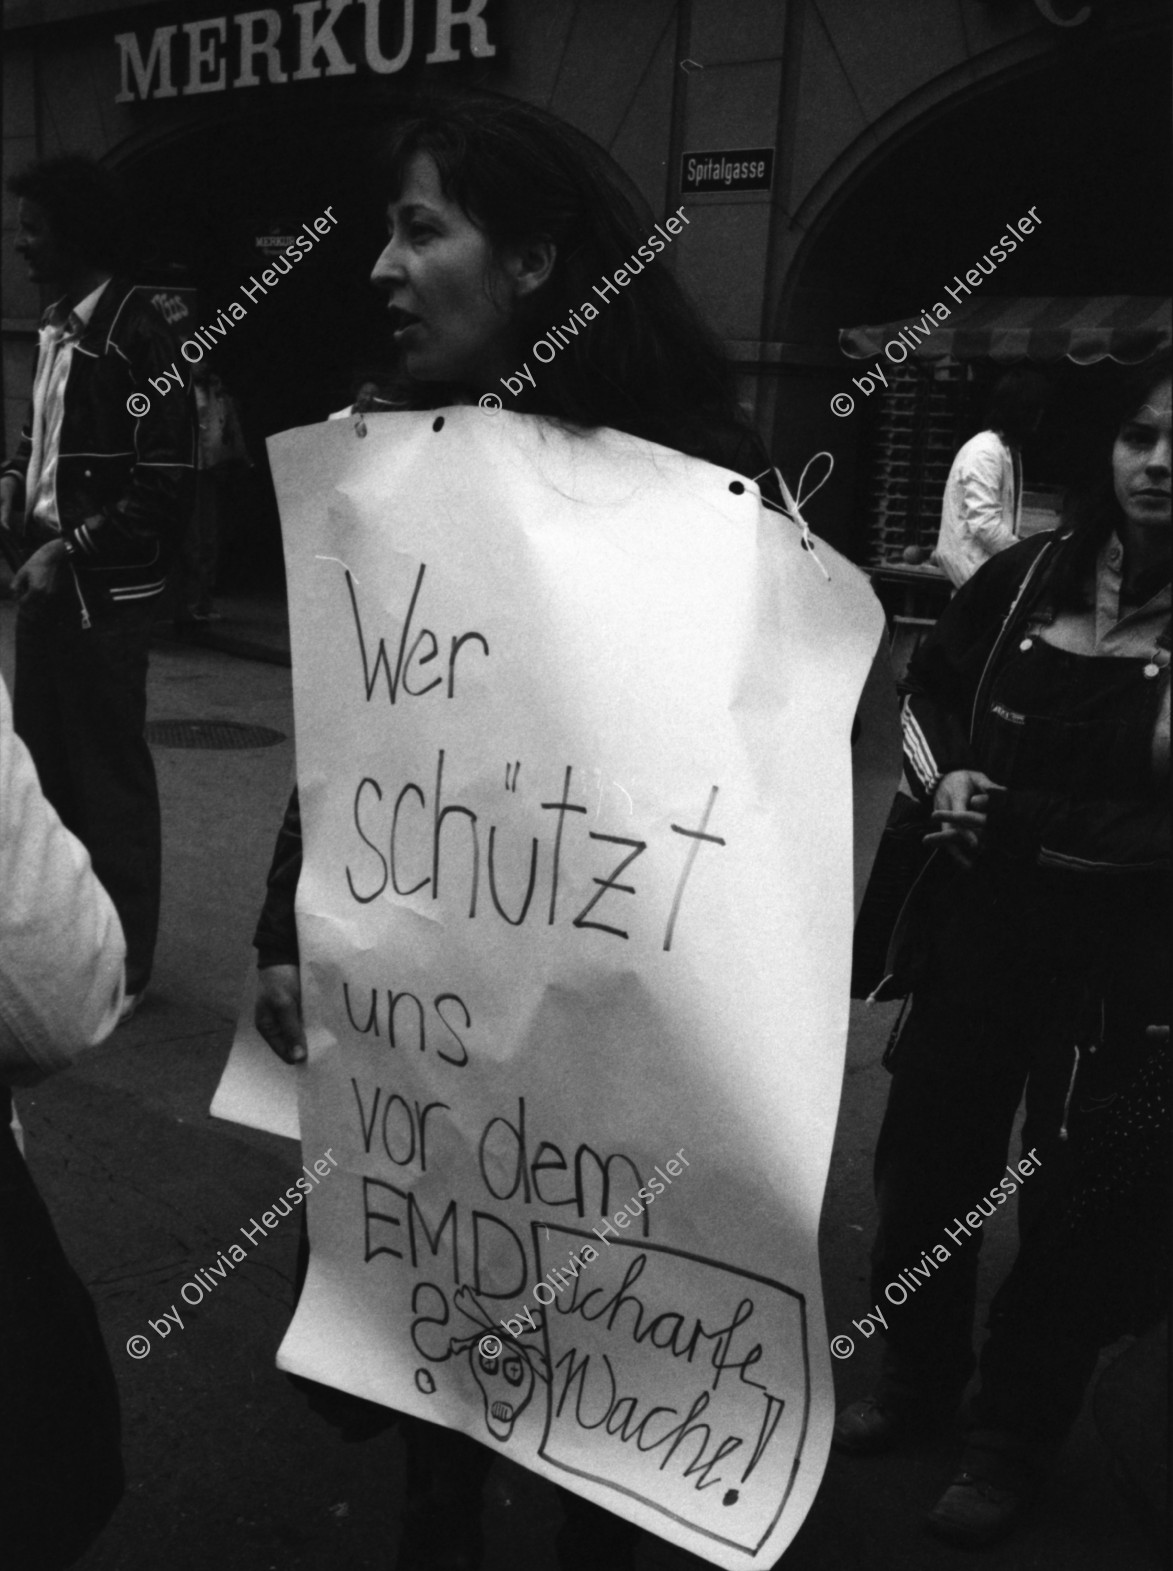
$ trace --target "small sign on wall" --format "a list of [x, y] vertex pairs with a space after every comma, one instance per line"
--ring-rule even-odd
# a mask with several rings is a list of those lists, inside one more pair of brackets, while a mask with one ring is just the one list
[[769, 191], [773, 184], [774, 148], [707, 150], [682, 153], [680, 186], [681, 194], [732, 191]]
[[295, 241], [299, 226], [286, 220], [278, 220], [254, 235], [254, 251], [267, 260], [273, 255], [279, 254]]

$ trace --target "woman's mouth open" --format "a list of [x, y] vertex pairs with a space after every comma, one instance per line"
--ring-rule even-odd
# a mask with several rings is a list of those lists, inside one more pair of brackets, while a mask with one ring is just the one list
[[394, 341], [398, 344], [402, 342], [405, 335], [413, 328], [420, 325], [421, 318], [399, 307], [391, 306], [389, 310]]

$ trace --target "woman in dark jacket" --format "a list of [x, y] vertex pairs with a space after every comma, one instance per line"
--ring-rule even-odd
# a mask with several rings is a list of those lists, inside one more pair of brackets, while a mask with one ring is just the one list
[[[951, 1418], [974, 1367], [972, 1324], [982, 1223], [1020, 1187], [1020, 1230], [1026, 1239], [1146, 1056], [1146, 1028], [1169, 1019], [1166, 980], [1169, 946], [1170, 381], [1168, 359], [1130, 375], [1106, 432], [1098, 486], [1080, 499], [1066, 528], [999, 553], [959, 592], [910, 666], [903, 707], [906, 779], [933, 818], [935, 854], [906, 903], [893, 945], [891, 990], [912, 992], [911, 1010], [891, 1056], [893, 1082], [874, 1162], [880, 1225], [873, 1253], [872, 1294], [887, 1323], [883, 1375], [876, 1395], [841, 1412], [834, 1434], [840, 1449], [878, 1451], [916, 1430]], [[1010, 1529], [1035, 1489], [1040, 1463], [1078, 1411], [1082, 1375], [1073, 1363], [1074, 1401], [1055, 1396], [1018, 1431], [982, 1432], [929, 1523], [959, 1543], [986, 1542]], [[1012, 1124], [1025, 1088], [1023, 1161], [1006, 1166]]]
[[[387, 184], [389, 238], [371, 279], [386, 295], [406, 385], [405, 407], [426, 408], [496, 397], [496, 405], [551, 418], [579, 431], [609, 426], [759, 478], [770, 462], [736, 401], [729, 367], [661, 259], [640, 260], [650, 228], [618, 167], [585, 136], [536, 108], [503, 100], [460, 102], [403, 122], [395, 132]], [[406, 1517], [397, 1571], [428, 1567], [455, 1571], [480, 1564], [480, 1488], [493, 1454], [462, 1434], [415, 1420], [402, 1421], [409, 1460]], [[305, 1059], [294, 901], [302, 858], [296, 794], [279, 837], [255, 943], [260, 965], [256, 1025], [276, 1052], [291, 1063]], [[562, 1568], [632, 1566], [638, 1530], [572, 1494], [561, 1491], [567, 1522], [558, 1541]], [[594, 286], [623, 266], [631, 275], [627, 289], [614, 292], [528, 381], [514, 374], [535, 339], [595, 301]], [[320, 1388], [314, 1399], [356, 1437], [391, 1420], [387, 1411]]]

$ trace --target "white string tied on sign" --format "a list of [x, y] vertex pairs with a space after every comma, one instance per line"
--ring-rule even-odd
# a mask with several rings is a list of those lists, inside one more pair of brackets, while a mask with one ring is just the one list
[[[830, 582], [830, 574], [819, 558], [815, 549], [809, 525], [803, 515], [802, 509], [828, 481], [834, 469], [834, 457], [829, 451], [821, 450], [809, 459], [801, 472], [797, 488], [797, 498], [792, 494], [779, 468], [775, 466], [752, 478], [756, 484], [767, 474], [773, 473], [783, 499], [782, 506], [762, 494], [760, 499], [764, 505], [780, 513], [801, 530], [801, 547], [811, 555], [826, 579]], [[826, 471], [810, 489], [804, 493], [804, 485], [811, 466], [820, 458], [825, 458], [829, 461]]]

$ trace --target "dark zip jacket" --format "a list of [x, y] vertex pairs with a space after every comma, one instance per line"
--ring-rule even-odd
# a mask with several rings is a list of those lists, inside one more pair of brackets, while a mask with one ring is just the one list
[[[57, 510], [83, 606], [95, 616], [160, 594], [190, 518], [194, 497], [196, 427], [189, 380], [161, 394], [149, 380], [185, 366], [172, 330], [153, 302], [154, 291], [115, 277], [108, 283], [74, 349], [65, 386], [56, 478]], [[32, 407], [14, 456], [3, 464], [0, 474], [16, 476], [24, 485], [32, 449]], [[56, 535], [27, 517], [18, 542], [25, 557]], [[126, 407], [134, 394], [150, 405], [138, 418]], [[51, 307], [41, 322], [46, 325], [56, 307]]]
[[[1150, 992], [1155, 958], [1169, 938], [1170, 831], [1167, 783], [1151, 768], [1146, 777], [1128, 776], [1106, 791], [1035, 789], [1026, 781], [990, 795], [984, 843], [976, 873], [963, 872], [941, 849], [930, 859], [905, 901], [893, 933], [879, 1000], [944, 982], [963, 961], [957, 945], [981, 950], [965, 958], [987, 965], [992, 988], [1005, 979], [1007, 957], [1034, 953], [1039, 971], [1130, 975], [1139, 991]], [[1055, 574], [1071, 544], [1070, 533], [1033, 537], [996, 556], [960, 591], [914, 657], [902, 687], [906, 780], [926, 811], [941, 777], [959, 769], [982, 770], [1003, 785], [984, 745], [993, 685], [1006, 662], [1027, 646], [1031, 620], [1047, 605]], [[1169, 677], [1167, 624], [1151, 663], [1152, 702], [1129, 721], [1128, 751], [1134, 757], [1151, 748], [1155, 716]]]
[[[1002, 656], [1020, 640], [1031, 616], [1043, 601], [1071, 535], [1045, 534], [1031, 538], [991, 559], [955, 598], [914, 657], [901, 687], [906, 779], [921, 803], [929, 804], [939, 778], [958, 769], [984, 769], [980, 732], [990, 683]], [[1023, 789], [991, 794], [987, 833], [1007, 851], [1020, 859], [1093, 875], [1170, 868], [1170, 822], [1165, 788], [1154, 776], [1150, 793], [1113, 799], [1091, 799]], [[1167, 668], [1159, 680], [1168, 683]]]

